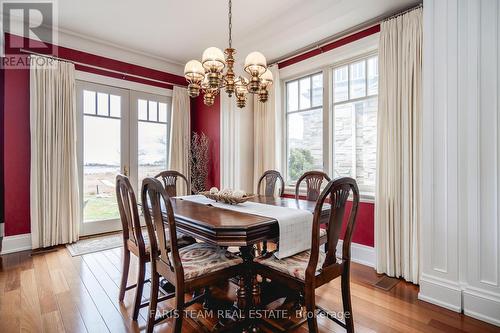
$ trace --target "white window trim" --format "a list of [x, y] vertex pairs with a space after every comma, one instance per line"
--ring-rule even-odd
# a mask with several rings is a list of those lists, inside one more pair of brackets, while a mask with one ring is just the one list
[[[282, 136], [285, 149], [283, 149], [280, 157], [284, 174], [284, 178], [288, 179], [287, 146], [288, 142], [287, 137], [287, 114], [286, 110], [287, 106], [286, 83], [293, 80], [316, 73], [323, 72], [323, 131], [329, 135], [323, 134], [323, 171], [333, 176], [333, 161], [330, 157], [330, 145], [333, 141], [333, 88], [331, 85], [333, 81], [333, 68], [354, 62], [359, 59], [364, 59], [378, 54], [378, 45], [379, 35], [378, 33], [315, 57], [309, 59], [287, 67], [280, 71], [281, 104], [284, 110], [281, 114], [283, 127], [283, 134]], [[368, 192], [360, 190], [360, 202], [374, 203], [375, 196], [375, 192]], [[295, 195], [295, 183], [286, 183], [284, 193], [288, 195]], [[305, 190], [301, 188], [299, 194], [305, 193]]]

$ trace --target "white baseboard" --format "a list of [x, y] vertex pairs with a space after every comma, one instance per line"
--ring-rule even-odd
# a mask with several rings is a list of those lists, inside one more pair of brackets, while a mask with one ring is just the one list
[[[356, 243], [351, 243], [351, 261], [367, 266], [375, 268], [375, 248]], [[337, 246], [337, 254], [341, 256], [343, 241], [339, 240]]]
[[25, 234], [10, 236], [3, 237], [2, 241], [1, 250], [1, 255], [27, 250], [30, 250], [32, 247], [31, 238], [31, 234], [27, 233], [29, 234]]
[[463, 291], [463, 302], [464, 314], [500, 327], [500, 296], [489, 293], [486, 291], [471, 287], [466, 287]]
[[443, 307], [456, 312], [461, 312], [462, 306], [462, 291], [460, 285], [444, 279], [440, 279], [423, 274], [422, 273], [419, 283], [420, 286], [418, 295], [418, 299]]

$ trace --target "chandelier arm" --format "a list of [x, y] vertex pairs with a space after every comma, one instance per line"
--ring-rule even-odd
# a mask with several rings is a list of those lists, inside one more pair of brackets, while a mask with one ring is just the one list
[[[191, 61], [187, 63], [184, 72], [186, 78], [189, 83], [189, 96], [193, 98], [199, 96], [202, 92], [205, 105], [210, 106], [214, 104], [215, 97], [224, 89], [230, 98], [234, 93], [238, 108], [245, 107], [248, 93], [258, 94], [260, 102], [266, 102], [269, 96], [267, 89], [269, 85], [261, 76], [260, 69], [257, 74], [255, 69], [247, 71], [246, 59], [245, 62], [245, 71], [252, 76], [251, 81], [241, 76], [236, 78], [233, 67], [235, 61], [234, 56], [236, 50], [232, 48], [232, 0], [228, 0], [228, 41], [229, 47], [224, 50], [225, 55], [220, 56], [221, 50], [214, 47], [208, 48], [203, 54], [203, 62]], [[263, 67], [267, 69], [265, 65], [265, 58], [260, 52], [253, 52], [246, 57], [250, 58], [248, 67]], [[228, 68], [224, 74], [224, 67]], [[199, 73], [201, 77], [194, 75]], [[205, 52], [207, 52], [207, 56], [205, 58]]]

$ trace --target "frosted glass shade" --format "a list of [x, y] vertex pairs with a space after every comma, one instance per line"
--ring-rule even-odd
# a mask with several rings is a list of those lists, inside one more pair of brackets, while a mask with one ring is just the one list
[[202, 65], [199, 61], [195, 60], [190, 60], [190, 61], [186, 63], [184, 70], [184, 75], [187, 80], [192, 82], [196, 82], [201, 80], [204, 78], [205, 72], [205, 71]]
[[267, 85], [271, 85], [273, 82], [273, 77], [272, 73], [269, 69], [265, 69], [267, 70], [262, 74], [260, 78], [262, 83]]
[[219, 49], [215, 47], [209, 47], [203, 52], [202, 61], [203, 67], [207, 70], [214, 70], [218, 71], [222, 70], [225, 66], [225, 60], [223, 52]]
[[253, 52], [249, 54], [248, 54], [245, 60], [245, 71], [250, 74], [253, 75], [260, 75], [264, 73], [267, 67], [267, 64], [266, 59], [262, 53], [258, 52]]

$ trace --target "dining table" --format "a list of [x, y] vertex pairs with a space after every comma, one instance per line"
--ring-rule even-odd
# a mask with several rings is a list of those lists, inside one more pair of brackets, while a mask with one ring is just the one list
[[[187, 197], [173, 197], [171, 201], [176, 222], [177, 231], [185, 235], [191, 236], [203, 242], [223, 247], [237, 247], [244, 262], [244, 273], [239, 275], [237, 279], [236, 306], [241, 312], [242, 320], [245, 321], [245, 316], [251, 309], [257, 309], [261, 307], [261, 289], [256, 275], [252, 270], [252, 263], [255, 257], [255, 245], [265, 241], [279, 242], [279, 223], [275, 218], [246, 213], [187, 200]], [[262, 204], [305, 210], [313, 213], [317, 202], [292, 198], [257, 195], [249, 199], [249, 201]], [[324, 204], [321, 213], [322, 224], [328, 223], [330, 204]], [[168, 225], [166, 213], [163, 218]], [[254, 327], [248, 331], [256, 331]]]

